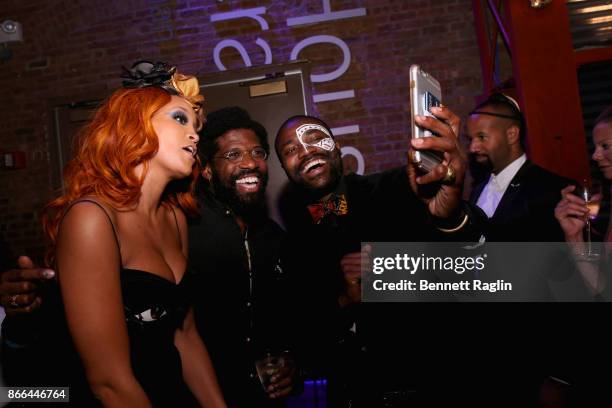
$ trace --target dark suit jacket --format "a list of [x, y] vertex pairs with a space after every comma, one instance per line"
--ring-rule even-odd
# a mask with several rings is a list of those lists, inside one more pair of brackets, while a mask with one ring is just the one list
[[[309, 200], [297, 191], [288, 191], [281, 202], [284, 219], [295, 254], [287, 258], [295, 263], [288, 269], [298, 271], [297, 276], [301, 276], [298, 292], [307, 298], [302, 301], [306, 310], [302, 319], [304, 328], [310, 328], [303, 336], [306, 354], [311, 353], [308, 360], [315, 375], [321, 375], [329, 379], [348, 378], [350, 393], [367, 394], [415, 387], [427, 395], [430, 406], [442, 406], [431, 401], [434, 396], [425, 389], [433, 385], [448, 390], [450, 378], [455, 381], [463, 371], [461, 362], [473, 356], [456, 350], [467, 350], [473, 331], [465, 325], [480, 327], [479, 319], [466, 319], [458, 313], [459, 307], [441, 303], [365, 303], [342, 309], [338, 307], [337, 298], [344, 284], [340, 268], [340, 259], [346, 253], [359, 251], [362, 242], [428, 242], [452, 239], [463, 241], [477, 240], [482, 231], [482, 220], [475, 214], [470, 218], [471, 222], [456, 238], [440, 233], [434, 226], [425, 206], [412, 192], [409, 186], [405, 167], [367, 176], [349, 175], [344, 177], [338, 192], [347, 195], [348, 215], [314, 224], [306, 206]], [[357, 336], [353, 336], [349, 330], [353, 322], [357, 321]], [[364, 406], [377, 407], [382, 405], [371, 403]], [[329, 382], [328, 393], [334, 392]], [[461, 337], [456, 333], [469, 333]], [[338, 406], [329, 401], [328, 406]]]
[[[550, 172], [539, 166], [527, 160], [512, 180], [491, 219], [485, 235], [488, 242], [558, 242], [564, 240], [564, 235], [554, 215], [554, 210], [561, 197], [560, 190], [573, 182], [570, 180]], [[470, 198], [471, 203], [475, 204], [489, 179], [476, 186]]]

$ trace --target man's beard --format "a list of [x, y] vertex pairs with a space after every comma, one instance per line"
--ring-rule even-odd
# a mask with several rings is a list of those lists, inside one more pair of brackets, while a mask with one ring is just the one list
[[469, 165], [470, 173], [474, 182], [474, 183], [478, 184], [483, 181], [489, 178], [491, 172], [493, 168], [491, 161], [490, 161], [487, 156], [487, 160], [483, 162], [476, 161], [476, 157], [473, 155], [469, 155]]
[[484, 158], [484, 160], [481, 159], [480, 161], [477, 160], [477, 156], [475, 154], [471, 155], [470, 159], [473, 160], [474, 164], [481, 167], [485, 170], [489, 172], [493, 170], [493, 164], [489, 156], [487, 155], [478, 155], [482, 158]]
[[[212, 173], [211, 184], [213, 191], [218, 200], [229, 206], [234, 213], [242, 217], [247, 218], [252, 215], [261, 213], [266, 210], [265, 189], [268, 181], [267, 174], [265, 177], [259, 170], [244, 170], [232, 175], [229, 181], [229, 186], [223, 183], [215, 172]], [[259, 189], [256, 193], [241, 194], [237, 191], [236, 184], [236, 180], [246, 175], [257, 176], [260, 180], [261, 184]]]

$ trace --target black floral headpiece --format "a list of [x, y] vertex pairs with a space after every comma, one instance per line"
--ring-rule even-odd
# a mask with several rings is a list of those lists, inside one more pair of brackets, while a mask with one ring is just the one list
[[165, 87], [176, 71], [176, 67], [173, 67], [164, 62], [158, 62], [154, 63], [147, 61], [138, 61], [129, 69], [122, 67], [123, 71], [122, 75], [121, 75], [123, 87], [128, 88], [141, 88], [153, 86]]
[[174, 95], [179, 95], [184, 97], [190, 101], [197, 113], [201, 109], [204, 98], [199, 92], [199, 85], [197, 79], [193, 76], [189, 76], [178, 73], [175, 67], [163, 62], [138, 61], [129, 69], [122, 67], [123, 71], [121, 76], [123, 87], [130, 88], [160, 87]]

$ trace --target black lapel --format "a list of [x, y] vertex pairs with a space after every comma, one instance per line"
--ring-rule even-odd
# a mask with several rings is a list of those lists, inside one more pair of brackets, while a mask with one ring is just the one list
[[472, 191], [470, 195], [470, 203], [476, 205], [479, 197], [481, 194], [484, 188], [488, 182], [490, 178], [490, 174], [489, 177], [484, 181], [477, 185]]
[[533, 165], [528, 159], [519, 170], [510, 183], [501, 200], [492, 218], [492, 220], [498, 221], [506, 218], [522, 206], [516, 204], [521, 201], [517, 201], [523, 190], [523, 184], [526, 180], [528, 174]]

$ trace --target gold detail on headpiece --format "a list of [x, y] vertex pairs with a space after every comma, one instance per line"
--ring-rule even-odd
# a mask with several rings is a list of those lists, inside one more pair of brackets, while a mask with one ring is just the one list
[[200, 93], [199, 82], [195, 76], [184, 75], [177, 72], [171, 77], [171, 86], [175, 89], [192, 104], [194, 111], [199, 112], [202, 108], [204, 97]]

